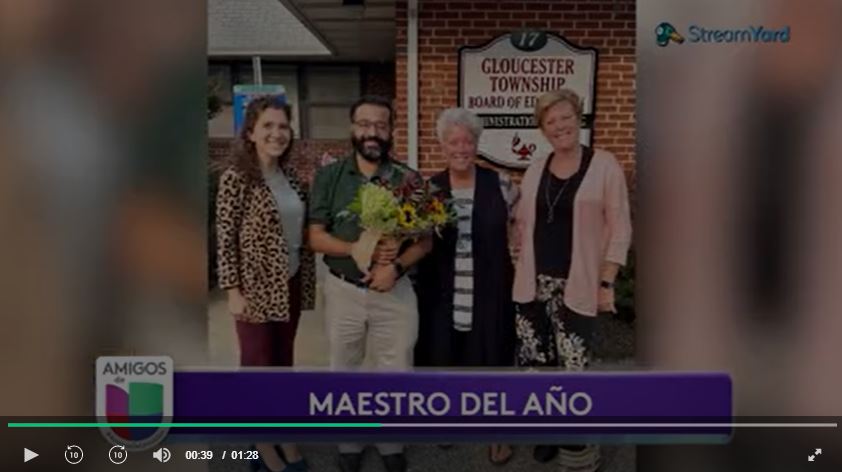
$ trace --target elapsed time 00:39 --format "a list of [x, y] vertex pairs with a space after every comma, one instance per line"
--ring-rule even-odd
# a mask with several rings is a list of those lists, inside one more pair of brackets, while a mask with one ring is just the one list
[[190, 460], [213, 460], [213, 451], [207, 450], [198, 450], [200, 451], [193, 450], [185, 451], [185, 459]]

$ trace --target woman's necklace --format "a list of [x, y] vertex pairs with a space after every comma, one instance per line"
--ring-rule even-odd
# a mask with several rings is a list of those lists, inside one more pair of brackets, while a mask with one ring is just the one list
[[551, 162], [546, 165], [548, 166], [545, 177], [545, 201], [548, 207], [547, 218], [547, 223], [552, 224], [554, 220], [554, 209], [565, 190], [578, 172], [578, 170], [568, 177], [563, 185], [556, 195], [554, 199], [550, 200], [550, 188], [551, 184], [550, 175], [553, 173], [549, 167], [552, 162]]

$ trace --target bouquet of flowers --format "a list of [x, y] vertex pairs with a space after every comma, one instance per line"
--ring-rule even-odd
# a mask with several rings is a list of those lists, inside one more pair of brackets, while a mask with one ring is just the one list
[[355, 218], [359, 223], [363, 231], [352, 255], [360, 270], [367, 271], [371, 265], [372, 258], [377, 245], [381, 240], [392, 239], [399, 244], [406, 240], [419, 238], [439, 231], [457, 218], [451, 203], [443, 192], [419, 177], [407, 174], [398, 186], [394, 187], [382, 181], [369, 182], [360, 187], [353, 201], [339, 216]]

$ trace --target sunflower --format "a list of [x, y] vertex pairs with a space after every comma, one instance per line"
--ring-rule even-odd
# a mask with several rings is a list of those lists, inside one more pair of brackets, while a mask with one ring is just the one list
[[417, 223], [417, 214], [416, 210], [413, 205], [409, 203], [405, 203], [400, 207], [400, 211], [398, 217], [398, 222], [401, 227], [407, 229], [412, 229]]
[[435, 225], [442, 225], [446, 223], [448, 219], [447, 212], [445, 206], [441, 201], [437, 199], [433, 199], [430, 205], [431, 207], [430, 218]]

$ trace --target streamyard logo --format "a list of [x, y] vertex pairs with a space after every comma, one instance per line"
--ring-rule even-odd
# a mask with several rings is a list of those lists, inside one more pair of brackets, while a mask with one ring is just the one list
[[[99, 357], [96, 364], [96, 412], [99, 422], [116, 423], [158, 423], [171, 421], [173, 414], [173, 366], [172, 359], [168, 357]], [[149, 448], [160, 442], [167, 434], [169, 428], [121, 427], [102, 427], [101, 430], [110, 442], [124, 446], [128, 450], [141, 450]]]
[[789, 43], [791, 36], [790, 26], [772, 28], [762, 25], [758, 25], [734, 28], [716, 28], [701, 26], [695, 24], [688, 26], [686, 37], [680, 34], [677, 28], [668, 22], [662, 22], [655, 29], [656, 44], [664, 48], [672, 42], [679, 44], [686, 42], [691, 43]]
[[673, 25], [667, 22], [663, 22], [657, 26], [655, 32], [657, 45], [665, 48], [671, 41], [680, 44], [686, 40], [677, 30]]

